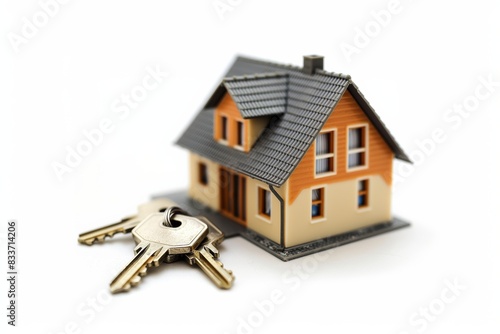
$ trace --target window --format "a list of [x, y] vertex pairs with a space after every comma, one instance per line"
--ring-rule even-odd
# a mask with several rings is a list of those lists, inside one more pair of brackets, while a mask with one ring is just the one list
[[237, 146], [239, 146], [243, 147], [244, 145], [244, 129], [243, 122], [239, 121], [237, 121]]
[[214, 139], [223, 145], [235, 148], [242, 151], [248, 150], [247, 142], [250, 139], [246, 136], [251, 133], [249, 126], [249, 121], [234, 115], [228, 114], [217, 114], [216, 112], [214, 122]]
[[201, 161], [198, 165], [198, 177], [199, 183], [203, 185], [207, 185], [208, 183], [208, 173], [207, 166], [205, 163], [201, 163]]
[[358, 183], [358, 200], [357, 202], [358, 208], [363, 208], [368, 207], [368, 198], [369, 184], [369, 180], [367, 179], [363, 179], [365, 180], [359, 180]]
[[221, 133], [220, 138], [223, 140], [228, 140], [228, 120], [226, 116], [221, 116]]
[[316, 152], [315, 162], [316, 164], [316, 175], [329, 174], [335, 172], [335, 131], [329, 131], [327, 132], [323, 132], [318, 135], [315, 142]]
[[356, 127], [348, 128], [348, 168], [362, 167], [366, 166], [367, 142], [367, 126], [360, 126]]
[[314, 218], [320, 218], [324, 217], [324, 188], [319, 188], [315, 189], [312, 189], [311, 196], [312, 201], [311, 212], [311, 217]]
[[258, 192], [259, 200], [259, 213], [264, 216], [268, 218], [270, 218], [271, 214], [271, 195], [270, 191], [259, 187], [259, 194]]

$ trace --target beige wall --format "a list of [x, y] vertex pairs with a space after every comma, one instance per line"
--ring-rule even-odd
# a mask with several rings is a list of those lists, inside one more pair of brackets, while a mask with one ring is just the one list
[[[368, 175], [362, 178], [369, 178], [369, 204], [367, 208], [358, 209], [357, 204], [357, 179], [343, 181], [325, 185], [325, 213], [323, 219], [311, 220], [311, 189], [304, 189], [294, 202], [286, 208], [285, 246], [288, 247], [325, 237], [335, 235], [379, 222], [391, 220], [391, 186], [379, 175]], [[316, 185], [312, 188], [322, 187], [320, 185]]]
[[[220, 194], [219, 179], [220, 165], [204, 158], [194, 153], [190, 153], [190, 176], [189, 196], [217, 211], [221, 210], [219, 198]], [[246, 178], [247, 218], [247, 227], [278, 243], [280, 242], [280, 201], [271, 193], [271, 219], [267, 219], [258, 213], [258, 186], [269, 191], [269, 185], [248, 177]], [[207, 185], [203, 185], [199, 183], [198, 167], [199, 161], [207, 164], [209, 181]], [[285, 199], [286, 193], [286, 184], [280, 188], [275, 188], [282, 198]]]
[[[311, 220], [311, 188], [304, 189], [290, 206], [285, 207], [285, 246], [289, 247], [322, 238], [342, 233], [379, 222], [391, 220], [391, 186], [379, 175], [370, 175], [363, 177], [369, 179], [369, 204], [368, 208], [357, 209], [357, 193], [358, 178], [324, 185], [316, 185], [312, 188], [325, 187], [324, 200], [325, 206], [324, 219]], [[219, 210], [219, 197], [220, 193], [219, 184], [219, 165], [191, 152], [190, 157], [190, 179], [189, 196], [215, 210]], [[280, 242], [280, 202], [271, 192], [271, 218], [269, 219], [259, 214], [258, 195], [258, 187], [269, 190], [269, 186], [263, 182], [247, 177], [246, 191], [247, 205], [247, 227], [279, 244]], [[206, 163], [208, 170], [208, 185], [201, 185], [198, 180], [198, 162]], [[287, 203], [289, 181], [288, 180], [281, 188], [274, 188]]]
[[249, 148], [253, 147], [253, 146], [264, 130], [269, 122], [270, 118], [271, 117], [258, 117], [256, 118], [250, 119], [248, 123], [248, 128], [249, 134], [247, 138], [248, 138], [249, 142]]
[[[280, 201], [271, 193], [271, 215], [270, 219], [259, 214], [258, 189], [260, 187], [269, 191], [269, 186], [266, 184], [255, 179], [247, 178], [247, 227], [268, 238], [275, 242], [280, 243]], [[287, 182], [281, 188], [274, 188], [284, 200], [285, 198]]]
[[[215, 210], [219, 210], [220, 203], [219, 198], [220, 194], [219, 181], [219, 165], [213, 162], [191, 152], [189, 156], [190, 174], [189, 196], [194, 199], [206, 205]], [[207, 165], [208, 175], [208, 183], [206, 186], [199, 183], [198, 166], [199, 162], [203, 162]]]

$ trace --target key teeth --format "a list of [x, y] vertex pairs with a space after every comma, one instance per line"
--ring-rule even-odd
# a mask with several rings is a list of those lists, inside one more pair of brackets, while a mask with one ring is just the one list
[[113, 233], [108, 233], [104, 235], [103, 235], [88, 239], [81, 239], [79, 240], [80, 242], [90, 246], [96, 243], [100, 243], [104, 242], [106, 238], [111, 238], [118, 232], [111, 232]]
[[105, 241], [106, 238], [111, 238], [116, 234], [119, 232], [111, 232], [109, 233], [108, 233], [100, 237], [100, 241]]
[[89, 246], [93, 245], [96, 241], [96, 238], [90, 238], [86, 239], [80, 236], [78, 240], [79, 242]]
[[140, 274], [136, 276], [132, 279], [131, 278], [130, 285], [132, 286], [136, 286], [141, 282], [142, 278], [141, 276], [145, 276]]
[[146, 265], [142, 268], [141, 268], [139, 272], [122, 287], [114, 289], [112, 286], [111, 291], [112, 293], [127, 292], [133, 287], [136, 287], [142, 281], [142, 277], [143, 277], [147, 274], [148, 266], [149, 265]]
[[[210, 251], [208, 247], [204, 247], [204, 249], [195, 254], [196, 261], [193, 261], [193, 264], [197, 264], [219, 288], [224, 289], [230, 289], [232, 285], [235, 278], [232, 271], [225, 268], [222, 262], [217, 259]], [[219, 254], [218, 250], [216, 254]]]
[[144, 277], [147, 273], [148, 268], [147, 266], [143, 268], [139, 271], [139, 274], [138, 272], [139, 277]]
[[234, 278], [233, 271], [225, 268], [224, 267], [223, 263], [219, 261], [216, 261], [217, 263], [220, 267], [221, 268], [231, 276], [233, 277], [234, 280]]
[[152, 263], [149, 263], [144, 266], [138, 271], [136, 276], [135, 276], [130, 280], [130, 284], [135, 287], [136, 286], [141, 282], [142, 278], [142, 277], [146, 276], [148, 269], [148, 268], [152, 266]]

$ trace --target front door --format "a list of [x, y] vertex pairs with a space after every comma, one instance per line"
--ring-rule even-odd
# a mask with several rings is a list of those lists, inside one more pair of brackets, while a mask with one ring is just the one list
[[220, 169], [220, 204], [221, 212], [226, 216], [245, 226], [246, 226], [246, 181], [245, 177], [239, 174], [222, 167]]

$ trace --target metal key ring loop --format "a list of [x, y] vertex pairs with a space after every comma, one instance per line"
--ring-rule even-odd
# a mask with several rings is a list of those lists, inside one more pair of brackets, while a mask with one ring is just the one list
[[186, 211], [176, 206], [172, 206], [172, 207], [167, 208], [164, 213], [164, 225], [169, 227], [173, 227], [172, 220], [173, 216], [177, 214], [189, 215]]

